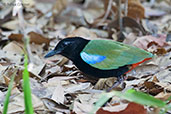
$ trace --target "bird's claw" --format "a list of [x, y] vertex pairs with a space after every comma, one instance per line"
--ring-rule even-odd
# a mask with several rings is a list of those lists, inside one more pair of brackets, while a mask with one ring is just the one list
[[108, 87], [107, 92], [109, 92], [114, 88], [118, 86], [125, 80], [126, 80], [127, 77], [125, 76], [120, 76], [116, 79], [118, 80], [112, 85], [113, 86], [109, 88]]

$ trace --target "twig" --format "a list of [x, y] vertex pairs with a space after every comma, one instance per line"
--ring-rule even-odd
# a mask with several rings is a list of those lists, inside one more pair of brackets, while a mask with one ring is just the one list
[[121, 0], [117, 0], [118, 8], [118, 18], [120, 29], [121, 33], [123, 29], [122, 17], [120, 16], [122, 16], [121, 13], [122, 13], [121, 6]]
[[98, 24], [97, 22], [97, 26], [104, 22], [107, 18], [110, 13], [113, 1], [114, 0], [109, 0], [107, 10], [104, 16]]
[[23, 39], [24, 45], [28, 56], [29, 62], [33, 63], [32, 62], [32, 58], [31, 57], [32, 55], [31, 50], [29, 44], [29, 39], [27, 35], [25, 30], [26, 26], [23, 14], [23, 8], [21, 0], [16, 0], [15, 3], [15, 5], [13, 9], [13, 16], [16, 16], [18, 14], [19, 25], [20, 29], [24, 36]]
[[124, 15], [127, 16], [128, 10], [128, 0], [125, 0], [124, 9]]

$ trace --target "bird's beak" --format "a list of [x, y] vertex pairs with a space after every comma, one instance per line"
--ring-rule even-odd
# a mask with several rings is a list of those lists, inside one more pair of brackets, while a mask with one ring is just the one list
[[55, 55], [60, 53], [62, 51], [56, 50], [52, 50], [48, 52], [44, 57], [45, 58], [47, 58]]

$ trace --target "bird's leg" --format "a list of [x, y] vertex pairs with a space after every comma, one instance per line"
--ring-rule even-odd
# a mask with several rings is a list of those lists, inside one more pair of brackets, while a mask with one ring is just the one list
[[127, 77], [125, 76], [120, 76], [116, 79], [118, 80], [112, 85], [113, 86], [108, 89], [107, 88], [107, 92], [109, 92], [114, 88], [118, 86], [125, 80], [126, 80]]

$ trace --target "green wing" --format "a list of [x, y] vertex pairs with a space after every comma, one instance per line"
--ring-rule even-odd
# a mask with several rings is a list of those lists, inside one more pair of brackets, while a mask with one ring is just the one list
[[145, 59], [146, 58], [150, 58], [154, 55], [150, 53], [141, 49], [131, 46], [118, 42], [117, 42], [110, 40], [91, 40], [85, 47], [82, 51], [81, 53], [84, 52], [91, 55], [96, 55], [105, 56], [106, 58], [104, 60], [94, 64], [90, 64], [91, 66], [99, 69], [106, 70], [117, 69], [117, 68], [125, 65], [129, 65], [132, 64], [137, 63]]

